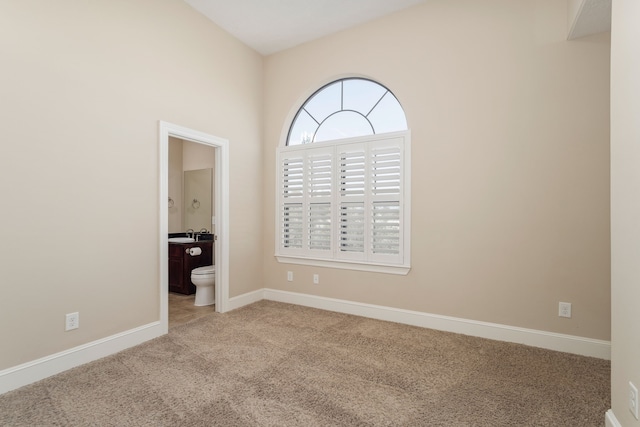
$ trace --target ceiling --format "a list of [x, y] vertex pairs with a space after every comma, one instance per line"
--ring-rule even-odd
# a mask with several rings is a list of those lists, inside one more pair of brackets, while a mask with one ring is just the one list
[[212, 21], [246, 44], [264, 55], [268, 55], [348, 28], [423, 2], [427, 0], [184, 0], [189, 4]]
[[612, 0], [572, 0], [570, 5], [576, 8], [576, 16], [569, 30], [569, 34], [568, 39], [570, 40], [611, 30]]
[[[428, 0], [183, 0], [188, 4], [234, 36], [263, 55], [268, 55], [354, 26], [417, 4], [423, 3]], [[611, 0], [567, 0], [570, 8], [575, 9], [575, 17], [571, 26], [568, 30], [568, 38], [572, 39], [611, 30]]]

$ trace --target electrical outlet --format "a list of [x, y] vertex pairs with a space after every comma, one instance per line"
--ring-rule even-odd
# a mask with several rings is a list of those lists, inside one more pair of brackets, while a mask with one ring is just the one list
[[638, 391], [634, 384], [631, 382], [629, 382], [629, 409], [637, 420], [639, 418], [638, 397]]
[[67, 331], [79, 328], [79, 312], [74, 312], [76, 313], [72, 313], [66, 314], [65, 332], [66, 331]]
[[292, 282], [293, 280], [293, 272], [291, 271], [287, 271], [287, 281]]
[[313, 284], [319, 284], [319, 274], [314, 274], [313, 277]]
[[571, 318], [571, 303], [564, 302], [560, 302], [559, 305], [559, 317], [562, 317]]

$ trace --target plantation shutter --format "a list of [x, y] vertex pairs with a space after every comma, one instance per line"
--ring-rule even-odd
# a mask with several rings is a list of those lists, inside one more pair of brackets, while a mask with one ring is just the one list
[[337, 231], [339, 244], [337, 258], [353, 260], [366, 260], [366, 212], [365, 203], [367, 188], [366, 182], [367, 174], [367, 160], [365, 144], [349, 144], [337, 146], [337, 156], [339, 160], [339, 182], [340, 190], [338, 195], [339, 213], [339, 227]]
[[370, 201], [370, 237], [370, 258], [375, 261], [396, 263], [402, 261], [403, 235], [402, 230], [403, 204], [403, 147], [400, 140], [388, 140], [371, 144], [369, 153], [370, 157], [370, 180], [371, 184]]
[[301, 153], [297, 153], [298, 155], [291, 156], [283, 159], [281, 163], [280, 203], [281, 207], [280, 212], [280, 245], [285, 252], [303, 254], [303, 235], [304, 227], [303, 223], [304, 215], [303, 207], [304, 193], [304, 158]]
[[306, 208], [308, 215], [308, 221], [306, 225], [308, 232], [308, 248], [311, 253], [321, 257], [331, 257], [332, 251], [332, 201], [333, 149], [329, 148], [309, 150], [307, 160], [308, 180], [307, 178], [308, 201]]
[[331, 227], [333, 214], [332, 203], [333, 147], [322, 147], [280, 153], [279, 160], [280, 173], [279, 190], [279, 248], [282, 253], [297, 255], [312, 255], [330, 259], [332, 255], [332, 238]]
[[406, 133], [396, 133], [385, 137], [377, 136], [332, 142], [320, 143], [316, 146], [302, 145], [280, 148], [278, 152], [279, 179], [278, 184], [279, 201], [278, 206], [278, 238], [276, 254], [314, 259], [388, 265], [408, 265], [408, 249], [405, 235], [408, 231], [409, 218], [405, 203], [406, 182], [408, 174], [406, 170], [405, 145]]

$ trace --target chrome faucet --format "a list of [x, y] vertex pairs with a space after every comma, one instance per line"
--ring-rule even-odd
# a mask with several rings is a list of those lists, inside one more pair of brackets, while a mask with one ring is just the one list
[[195, 238], [195, 231], [192, 229], [187, 229], [186, 231], [187, 237]]
[[205, 228], [203, 228], [196, 234], [194, 233], [196, 241], [197, 243], [199, 240], [199, 239], [203, 233], [206, 234], [210, 232]]
[[199, 240], [199, 239], [204, 232], [205, 234], [209, 232], [206, 228], [202, 228], [198, 233], [195, 238], [197, 243]]

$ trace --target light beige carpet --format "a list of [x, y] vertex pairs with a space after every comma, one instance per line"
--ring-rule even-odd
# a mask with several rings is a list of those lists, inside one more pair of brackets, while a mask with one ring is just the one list
[[262, 301], [229, 313], [212, 315], [173, 329], [168, 335], [0, 396], [0, 426], [412, 426], [603, 426], [605, 411], [610, 407], [609, 392], [610, 365], [608, 361], [453, 334], [280, 303]]

